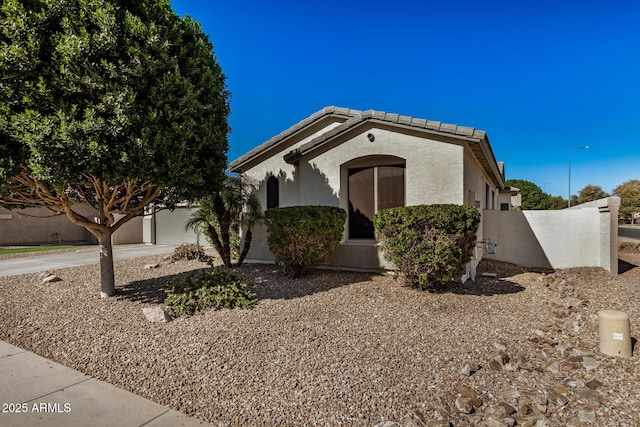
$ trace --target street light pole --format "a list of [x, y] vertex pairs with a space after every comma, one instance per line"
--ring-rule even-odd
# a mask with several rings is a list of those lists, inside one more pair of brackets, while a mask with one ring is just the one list
[[589, 149], [589, 148], [588, 144], [587, 146], [578, 147], [573, 149], [570, 153], [569, 155], [568, 166], [568, 206], [570, 209], [571, 205], [571, 158], [574, 152], [581, 149]]

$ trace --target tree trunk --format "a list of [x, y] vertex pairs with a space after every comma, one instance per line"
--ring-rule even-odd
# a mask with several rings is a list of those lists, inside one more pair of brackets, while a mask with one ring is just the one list
[[226, 267], [232, 267], [231, 255], [230, 238], [230, 216], [227, 210], [224, 215], [219, 219], [220, 230], [220, 234], [222, 245], [223, 253], [223, 261]]
[[241, 266], [250, 248], [250, 246], [252, 238], [252, 232], [250, 228], [248, 228], [244, 238], [243, 249], [236, 264], [238, 267]]
[[213, 202], [214, 203], [213, 207], [219, 227], [221, 247], [222, 250], [220, 254], [221, 257], [225, 266], [230, 268], [232, 265], [231, 259], [229, 227], [230, 227], [230, 212], [226, 207], [222, 198], [218, 196], [216, 196]]
[[113, 257], [111, 233], [103, 233], [98, 236], [100, 259], [101, 294], [103, 298], [115, 296], [115, 285], [114, 270]]
[[227, 260], [224, 255], [224, 249], [217, 232], [212, 224], [208, 224], [207, 229], [207, 234], [215, 249], [218, 253], [222, 259], [225, 266], [230, 267]]

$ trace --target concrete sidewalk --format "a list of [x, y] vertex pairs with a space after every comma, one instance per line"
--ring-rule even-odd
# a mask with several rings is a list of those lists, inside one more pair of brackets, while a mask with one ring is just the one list
[[61, 427], [110, 426], [125, 427], [133, 426], [164, 427], [182, 426], [186, 427], [211, 425], [93, 378], [0, 340], [0, 427], [29, 427], [34, 426]]
[[[97, 264], [99, 260], [98, 246], [94, 246], [92, 249], [84, 248], [76, 251], [53, 254], [49, 254], [42, 252], [41, 254], [3, 260], [0, 260], [0, 277], [17, 275], [91, 264]], [[118, 245], [113, 247], [113, 253], [114, 261], [130, 258], [172, 253], [176, 246], [170, 245], [159, 245], [132, 244], [128, 245]]]

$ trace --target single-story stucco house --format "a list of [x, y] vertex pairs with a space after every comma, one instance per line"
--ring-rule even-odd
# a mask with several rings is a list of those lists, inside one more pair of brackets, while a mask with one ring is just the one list
[[[505, 187], [504, 166], [496, 160], [485, 130], [371, 110], [363, 111], [332, 106], [324, 108], [292, 126], [231, 163], [230, 170], [241, 174], [247, 183], [253, 185], [263, 209], [299, 205], [324, 205], [339, 206], [348, 212], [343, 239], [329, 266], [348, 269], [379, 270], [391, 268], [378, 249], [372, 222], [373, 214], [380, 209], [408, 205], [446, 203], [475, 206], [481, 211], [500, 208], [499, 194]], [[270, 262], [274, 259], [268, 247], [265, 225], [260, 224], [254, 229], [252, 244], [247, 260], [255, 262]], [[475, 264], [471, 263], [467, 272], [473, 278]], [[483, 238], [481, 225], [477, 240]]]

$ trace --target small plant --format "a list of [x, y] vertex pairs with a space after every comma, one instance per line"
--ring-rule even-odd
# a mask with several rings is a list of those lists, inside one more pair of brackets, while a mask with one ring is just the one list
[[205, 260], [206, 256], [203, 249], [200, 245], [189, 243], [185, 243], [175, 248], [175, 249], [172, 255], [172, 260]]
[[248, 281], [233, 271], [223, 266], [219, 266], [209, 270], [199, 270], [184, 277], [171, 281], [167, 284], [165, 304], [173, 309], [174, 313], [178, 315], [189, 315], [208, 308], [218, 309], [223, 308], [250, 308], [255, 302], [255, 295], [248, 290]]
[[431, 291], [443, 289], [453, 279], [462, 274], [465, 264], [471, 259], [476, 238], [476, 234], [480, 221], [480, 214], [475, 207], [448, 204], [401, 207], [383, 210], [375, 214], [374, 222], [382, 248], [387, 256], [397, 267], [399, 271], [413, 286]]
[[267, 210], [265, 214], [265, 220], [268, 231], [268, 244], [278, 263], [283, 266], [285, 272], [292, 278], [299, 277], [305, 274], [311, 267], [328, 260], [334, 253], [342, 237], [347, 213], [339, 207], [327, 206], [291, 206], [293, 207], [275, 208]]

